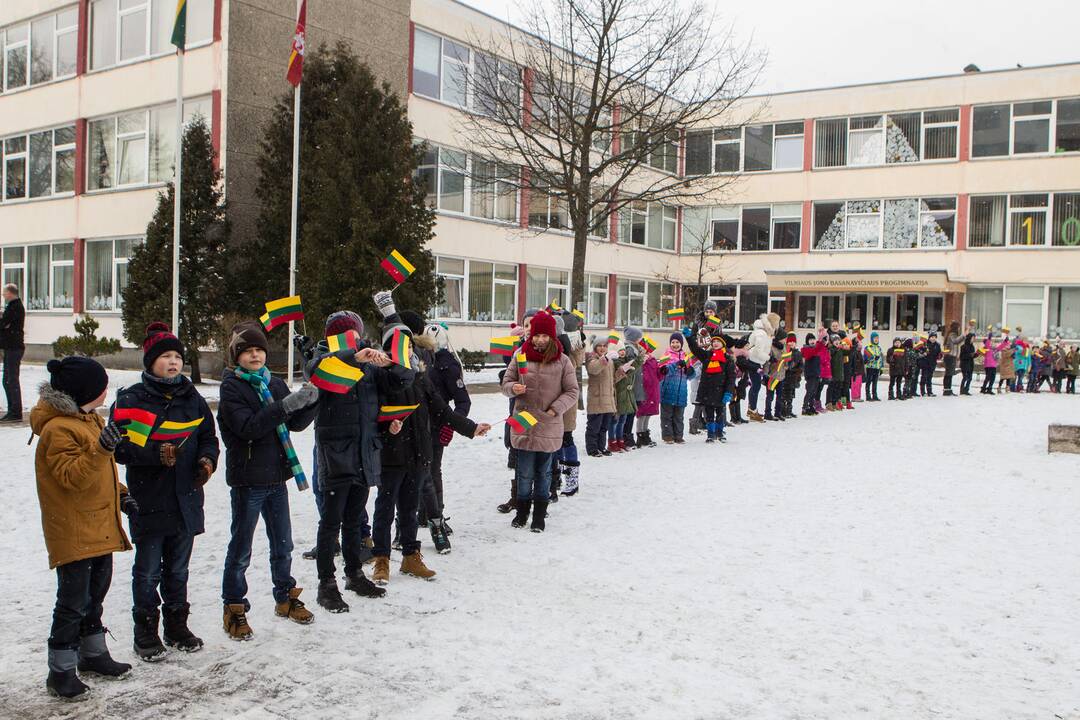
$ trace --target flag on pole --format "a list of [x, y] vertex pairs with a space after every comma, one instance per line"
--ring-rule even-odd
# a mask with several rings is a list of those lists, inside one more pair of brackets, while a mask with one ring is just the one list
[[268, 332], [280, 325], [286, 324], [291, 321], [303, 320], [304, 316], [300, 295], [290, 296], [265, 303], [266, 313], [259, 318]]
[[407, 369], [411, 369], [411, 344], [409, 335], [401, 330], [401, 328], [395, 328], [392, 337], [390, 351], [391, 360], [395, 363]]
[[332, 336], [327, 338], [327, 342], [328, 348], [331, 353], [335, 353], [345, 349], [357, 350], [358, 346], [356, 339], [355, 334], [347, 331], [347, 332]]
[[563, 311], [562, 310], [557, 301], [557, 298], [553, 298], [547, 307], [547, 313], [552, 314]]
[[403, 282], [415, 271], [415, 267], [396, 250], [392, 250], [389, 256], [380, 263], [381, 267], [399, 284]]
[[684, 308], [674, 308], [666, 311], [666, 315], [668, 320], [672, 322], [681, 321], [685, 320], [685, 312]]
[[136, 408], [116, 408], [113, 413], [113, 421], [120, 426], [128, 440], [138, 446], [144, 447], [152, 432], [157, 418], [155, 414], [148, 411]]
[[151, 440], [167, 442], [181, 441], [185, 439], [193, 433], [203, 421], [202, 417], [189, 422], [169, 421], [164, 421], [150, 437]]
[[614, 330], [609, 333], [608, 340], [608, 344], [615, 344], [620, 342], [620, 335]]
[[299, 86], [302, 80], [303, 61], [305, 52], [306, 38], [305, 28], [306, 24], [306, 0], [302, 0], [298, 14], [296, 29], [294, 34], [288, 66], [287, 79], [289, 83], [295, 87]]
[[384, 405], [380, 407], [378, 418], [378, 422], [390, 422], [394, 420], [403, 420], [419, 407], [417, 403], [413, 405]]
[[506, 336], [508, 337], [492, 338], [490, 341], [490, 353], [508, 357], [514, 354], [515, 349], [520, 339], [516, 336]]
[[171, 43], [182, 51], [185, 49], [186, 39], [187, 0], [177, 0], [171, 39]]
[[516, 360], [519, 376], [527, 375], [528, 369], [528, 361], [524, 352], [518, 352], [516, 355]]
[[705, 324], [706, 328], [711, 331], [719, 329], [721, 325], [721, 321], [716, 317], [711, 315], [707, 317]]
[[513, 430], [520, 433], [536, 425], [538, 421], [532, 414], [527, 411], [522, 411], [508, 418], [505, 422], [509, 424]]
[[362, 370], [346, 363], [336, 356], [328, 356], [319, 363], [310, 379], [312, 384], [321, 389], [338, 394], [345, 394], [365, 376]]

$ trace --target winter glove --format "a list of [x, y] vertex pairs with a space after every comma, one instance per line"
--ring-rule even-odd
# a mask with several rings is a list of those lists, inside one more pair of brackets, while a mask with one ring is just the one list
[[442, 446], [448, 446], [453, 438], [454, 432], [452, 428], [448, 425], [443, 425], [439, 431], [439, 441]]
[[388, 318], [396, 313], [395, 305], [390, 291], [379, 291], [373, 297], [375, 303], [379, 311], [384, 318]]
[[685, 369], [685, 368], [687, 364], [685, 360], [680, 360], [677, 362], [677, 366], [681, 369]]
[[614, 350], [609, 350], [606, 354], [607, 358], [612, 361], [618, 359], [618, 351]]
[[292, 393], [281, 400], [282, 408], [290, 415], [317, 402], [318, 398], [318, 388], [310, 383], [305, 383], [300, 389]]
[[176, 445], [169, 443], [162, 443], [159, 448], [159, 456], [162, 466], [171, 467], [175, 466], [178, 449]]
[[686, 338], [690, 338], [692, 334], [692, 331], [690, 327], [684, 326], [681, 331], [681, 332]]
[[209, 458], [200, 458], [196, 471], [196, 482], [197, 486], [202, 487], [208, 482], [214, 471], [214, 467], [212, 462]]
[[139, 507], [136, 501], [130, 495], [125, 493], [126, 494], [121, 495], [119, 507], [124, 514], [130, 516], [139, 514]]
[[725, 405], [729, 404], [732, 400], [732, 393], [728, 392], [726, 392], [723, 396], [722, 402]]
[[108, 422], [101, 430], [98, 441], [103, 450], [109, 453], [113, 453], [124, 437], [124, 435], [120, 427], [115, 422]]

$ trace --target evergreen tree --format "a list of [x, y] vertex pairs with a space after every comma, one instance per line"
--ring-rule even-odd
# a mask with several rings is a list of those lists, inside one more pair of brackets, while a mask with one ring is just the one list
[[[224, 279], [227, 247], [230, 231], [222, 189], [222, 172], [214, 165], [215, 153], [209, 128], [205, 120], [200, 116], [186, 126], [183, 135], [179, 314], [180, 320], [179, 337], [185, 346], [194, 382], [201, 382], [199, 348], [207, 346], [218, 333], [220, 319], [227, 305], [230, 292]], [[174, 200], [174, 185], [170, 183], [159, 195], [156, 210], [146, 232], [146, 242], [134, 250], [128, 264], [129, 283], [123, 292], [123, 322], [125, 339], [140, 346], [149, 322], [171, 320], [171, 308]]]
[[[379, 264], [395, 248], [416, 267], [416, 271], [394, 294], [398, 309], [412, 308], [422, 313], [437, 303], [439, 288], [434, 272], [434, 259], [424, 247], [433, 235], [434, 213], [425, 203], [425, 189], [413, 178], [423, 150], [415, 144], [405, 105], [386, 83], [380, 84], [343, 42], [331, 49], [323, 46], [305, 56], [301, 121], [297, 291], [302, 297], [309, 335], [321, 338], [324, 317], [332, 311], [349, 308], [362, 316], [373, 337], [381, 319], [370, 297], [376, 290], [393, 288], [394, 283]], [[287, 295], [292, 180], [293, 102], [291, 90], [279, 98], [260, 148], [257, 194], [261, 204], [256, 236], [239, 255], [237, 277], [243, 288], [242, 308], [256, 317], [264, 311], [263, 302]]]

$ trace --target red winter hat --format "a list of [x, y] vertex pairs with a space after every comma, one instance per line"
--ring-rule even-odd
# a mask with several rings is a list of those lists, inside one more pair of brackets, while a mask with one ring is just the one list
[[544, 334], [554, 338], [556, 337], [556, 324], [554, 318], [545, 311], [541, 311], [532, 316], [530, 323], [530, 336], [540, 334]]
[[146, 336], [142, 345], [144, 356], [143, 361], [145, 369], [149, 370], [159, 356], [169, 351], [174, 351], [180, 354], [181, 358], [185, 360], [185, 354], [183, 346], [179, 339], [171, 332], [168, 323], [157, 321], [149, 324], [146, 329]]

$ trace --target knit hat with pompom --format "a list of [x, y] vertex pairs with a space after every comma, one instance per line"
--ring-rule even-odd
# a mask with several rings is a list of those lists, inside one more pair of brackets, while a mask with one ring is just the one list
[[167, 323], [156, 321], [149, 324], [146, 329], [145, 338], [142, 345], [144, 355], [143, 359], [144, 369], [150, 370], [157, 358], [166, 352], [176, 351], [184, 361], [185, 352], [184, 348], [177, 336], [172, 333]]

